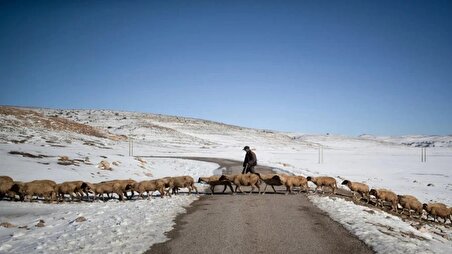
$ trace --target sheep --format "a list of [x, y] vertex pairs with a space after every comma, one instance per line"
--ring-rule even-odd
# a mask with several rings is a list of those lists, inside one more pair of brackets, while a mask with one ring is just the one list
[[284, 185], [286, 186], [286, 195], [290, 193], [292, 193], [292, 188], [295, 187], [300, 187], [299, 192], [297, 193], [301, 193], [302, 190], [307, 191], [308, 189], [308, 183], [307, 179], [303, 176], [285, 176], [285, 181]]
[[81, 202], [81, 200], [84, 195], [84, 194], [89, 192], [89, 187], [86, 182], [80, 181], [68, 181], [57, 185], [57, 194], [60, 199], [61, 197], [61, 201], [64, 201], [64, 195], [66, 194], [70, 195], [71, 201], [73, 201], [74, 197], [74, 193]]
[[132, 190], [137, 192], [139, 196], [143, 199], [144, 199], [144, 195], [143, 197], [144, 192], [147, 192], [147, 197], [149, 200], [153, 192], [158, 191], [160, 192], [162, 199], [163, 197], [165, 192], [164, 191], [164, 185], [160, 184], [157, 180], [146, 180], [148, 181], [143, 181], [135, 183], [132, 186]]
[[426, 210], [427, 214], [427, 221], [428, 219], [428, 215], [431, 215], [434, 219], [434, 221], [438, 220], [439, 223], [439, 221], [438, 217], [443, 218], [445, 224], [446, 223], [448, 218], [451, 223], [452, 223], [451, 216], [451, 209], [446, 206], [445, 204], [439, 203], [431, 203], [429, 204], [423, 204], [423, 209]]
[[355, 194], [358, 193], [362, 196], [362, 197], [367, 199], [367, 203], [369, 203], [370, 199], [369, 194], [369, 186], [363, 183], [356, 182], [352, 182], [348, 180], [344, 180], [341, 184], [342, 185], [346, 185], [353, 193], [353, 197], [354, 201], [356, 198]]
[[[123, 200], [124, 196], [128, 199], [130, 200], [134, 195], [134, 191], [132, 189], [132, 185], [136, 183], [136, 181], [131, 179], [126, 179], [128, 180], [115, 180], [105, 181], [101, 183], [113, 184], [114, 190], [113, 192], [119, 195], [120, 200]], [[128, 191], [131, 191], [131, 195], [130, 198], [127, 194]], [[120, 196], [118, 193], [119, 191], [123, 193]]]
[[105, 194], [107, 194], [107, 197], [110, 198], [110, 194], [117, 194], [119, 198], [120, 201], [124, 201], [124, 193], [126, 192], [124, 188], [127, 188], [128, 191], [130, 187], [124, 187], [122, 183], [121, 182], [113, 181], [109, 181], [107, 182], [102, 182], [93, 184], [89, 184], [91, 190], [94, 194], [94, 199], [95, 201], [98, 196], [102, 197], [102, 200], [105, 201], [104, 193]]
[[223, 185], [224, 187], [222, 194], [223, 193], [226, 191], [227, 187], [229, 187], [232, 193], [234, 192], [231, 184], [229, 181], [225, 180], [220, 181], [220, 176], [212, 176], [208, 177], [199, 177], [198, 182], [198, 183], [202, 183], [203, 182], [210, 185], [211, 194], [213, 195], [214, 193], [215, 186], [219, 185]]
[[259, 183], [260, 185], [260, 178], [258, 174], [250, 173], [246, 173], [248, 174], [228, 175], [222, 175], [219, 180], [221, 181], [223, 180], [227, 180], [236, 185], [235, 191], [236, 193], [238, 188], [242, 194], [243, 192], [240, 186], [251, 186], [251, 190], [249, 194], [251, 194], [256, 187], [257, 187], [259, 191], [259, 195], [261, 193]]
[[[13, 186], [14, 182], [12, 178], [8, 176], [0, 176], [0, 200], [3, 199], [6, 195], [10, 196], [8, 194], [12, 186]], [[11, 198], [12, 200], [12, 197]]]
[[383, 208], [383, 201], [387, 201], [391, 203], [392, 209], [393, 210], [397, 213], [397, 209], [398, 199], [397, 195], [393, 192], [389, 190], [385, 189], [371, 189], [369, 193], [369, 195], [372, 195], [376, 197], [377, 201], [375, 205], [377, 206], [379, 203], [382, 208]]
[[15, 192], [17, 191], [21, 193], [22, 194], [25, 200], [28, 196], [30, 203], [32, 200], [33, 196], [42, 197], [44, 197], [47, 201], [51, 201], [56, 200], [56, 189], [57, 185], [54, 181], [48, 180], [34, 180], [36, 181], [27, 182], [22, 185], [24, 186], [20, 186], [17, 184], [13, 185], [12, 189], [11, 190]]
[[422, 203], [415, 197], [410, 195], [397, 195], [398, 199], [398, 202], [401, 206], [402, 207], [401, 214], [403, 214], [405, 208], [406, 209], [407, 209], [409, 213], [409, 217], [411, 218], [411, 211], [413, 210], [418, 214], [420, 215], [419, 219], [421, 219], [423, 207]]
[[272, 174], [260, 174], [258, 175], [260, 178], [266, 185], [263, 192], [261, 193], [264, 195], [269, 184], [271, 186], [274, 191], [275, 194], [276, 192], [274, 186], [279, 186], [284, 185], [285, 181], [285, 177], [281, 174], [282, 175]]
[[171, 197], [170, 189], [172, 189], [174, 185], [174, 179], [171, 177], [163, 177], [165, 178], [157, 179], [158, 183], [164, 186], [164, 190], [166, 188], [165, 192], [167, 196], [169, 196]]
[[334, 195], [336, 192], [337, 186], [336, 181], [334, 178], [326, 176], [314, 177], [309, 176], [308, 178], [307, 176], [307, 181], [309, 181], [313, 182], [316, 186], [315, 192], [318, 190], [316, 189], [322, 188], [322, 193], [324, 193], [324, 187], [327, 186], [331, 188]]
[[449, 207], [449, 219], [451, 222], [452, 224], [452, 207]]
[[24, 201], [24, 192], [23, 190], [24, 186], [24, 182], [18, 181], [14, 181], [13, 184], [7, 194], [11, 199], [12, 200], [16, 200], [16, 195], [19, 196], [19, 200], [22, 201]]
[[172, 188], [173, 194], [178, 194], [179, 187], [180, 188], [188, 188], [190, 195], [193, 188], [196, 192], [196, 194], [198, 194], [198, 190], [197, 189], [195, 185], [194, 187], [194, 181], [193, 177], [189, 176], [179, 176], [175, 177], [172, 177], [173, 182], [173, 186]]

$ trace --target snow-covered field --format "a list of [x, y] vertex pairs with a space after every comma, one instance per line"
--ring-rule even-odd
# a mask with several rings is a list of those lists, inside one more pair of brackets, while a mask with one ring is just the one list
[[[381, 211], [377, 209], [371, 209], [364, 206], [355, 205], [354, 203], [340, 198], [322, 197], [313, 195], [308, 197], [313, 203], [326, 212], [334, 220], [340, 223], [348, 230], [368, 245], [372, 247], [372, 249], [378, 253], [452, 253], [452, 244], [450, 240], [452, 237], [452, 231], [444, 232], [443, 227], [424, 225], [417, 229], [400, 218]], [[437, 235], [440, 231], [444, 236]]]
[[[184, 212], [184, 208], [197, 199], [196, 195], [180, 195], [165, 199], [157, 198], [149, 200], [137, 200], [125, 202], [115, 201], [73, 204], [47, 204], [10, 202], [1, 205], [0, 220], [9, 222], [20, 228], [0, 228], [0, 253], [131, 253], [141, 253], [147, 250], [152, 245], [166, 240], [164, 233], [171, 230], [175, 216], [180, 213]], [[35, 226], [40, 220], [44, 220], [44, 228]], [[81, 217], [86, 218], [84, 222], [77, 222], [76, 219]]]
[[[442, 202], [452, 206], [452, 136], [428, 136], [376, 137], [368, 135], [349, 137], [334, 135], [310, 135], [251, 129], [196, 119], [131, 112], [100, 110], [11, 109], [0, 106], [0, 175], [8, 175], [19, 181], [26, 181], [34, 179], [51, 179], [58, 182], [70, 180], [83, 180], [93, 182], [120, 178], [140, 180], [176, 175], [190, 175], [196, 178], [202, 175], [211, 175], [218, 165], [187, 160], [143, 157], [148, 156], [190, 156], [213, 157], [241, 160], [244, 155], [242, 149], [246, 144], [255, 149], [259, 164], [271, 166], [287, 172], [308, 176], [329, 175], [337, 178], [368, 183], [372, 187], [383, 187], [391, 189], [399, 194], [410, 194], [419, 198], [421, 202]], [[76, 206], [95, 210], [98, 204], [72, 204], [51, 206], [57, 213], [64, 212], [65, 207]], [[41, 204], [19, 204], [8, 202], [0, 202], [0, 210], [31, 206]], [[2, 237], [1, 244], [7, 241], [12, 251], [16, 246], [9, 243], [14, 239], [27, 238], [29, 233], [21, 229], [24, 233], [16, 237]], [[62, 155], [76, 161], [75, 165], [66, 166], [58, 164], [58, 160]], [[112, 171], [100, 170], [97, 166], [102, 159], [112, 164]], [[181, 207], [190, 202], [186, 200], [172, 203], [173, 211], [181, 211]], [[420, 163], [421, 147], [427, 147], [427, 163]], [[8, 219], [10, 223], [21, 225], [21, 220], [32, 219], [24, 214], [25, 218], [18, 217]], [[90, 221], [99, 219], [95, 212], [87, 212], [85, 217]], [[55, 223], [55, 227], [78, 227], [67, 222]], [[133, 139], [133, 153], [136, 157], [129, 156], [129, 143], [127, 138]], [[38, 157], [32, 158], [10, 153], [12, 151], [28, 153]], [[137, 201], [123, 206], [134, 205], [146, 207], [147, 201]], [[319, 145], [323, 147], [323, 164], [318, 161]], [[156, 236], [135, 235], [142, 239], [163, 239]], [[152, 201], [156, 207], [167, 205], [164, 201]], [[90, 225], [100, 224], [83, 222], [84, 231]], [[51, 222], [60, 215], [56, 215], [43, 220]], [[123, 209], [116, 209], [113, 216], [119, 216]], [[170, 229], [172, 221], [168, 216], [168, 224]], [[115, 249], [117, 245], [111, 245], [110, 251]], [[78, 245], [71, 251], [77, 251]]]

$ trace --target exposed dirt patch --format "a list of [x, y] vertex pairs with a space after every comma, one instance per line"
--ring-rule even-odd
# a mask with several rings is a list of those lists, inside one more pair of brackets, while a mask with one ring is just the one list
[[10, 151], [9, 154], [16, 155], [20, 155], [24, 157], [35, 158], [39, 158], [52, 157], [50, 156], [39, 154], [37, 155], [25, 152], [14, 151]]
[[31, 126], [50, 130], [61, 131], [73, 132], [85, 135], [111, 139], [117, 141], [122, 140], [126, 140], [126, 137], [121, 135], [115, 135], [103, 130], [84, 124], [78, 123], [74, 121], [64, 118], [56, 116], [45, 116], [42, 114], [32, 110], [16, 108], [12, 107], [0, 106], [0, 115], [12, 116], [16, 119], [5, 118], [6, 125], [13, 127], [22, 127]]
[[2, 222], [4, 223], [0, 223], [0, 227], [11, 228], [16, 227], [16, 226], [8, 222]]

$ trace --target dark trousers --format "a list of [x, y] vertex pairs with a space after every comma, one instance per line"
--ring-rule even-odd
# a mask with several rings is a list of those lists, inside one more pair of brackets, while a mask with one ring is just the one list
[[251, 166], [249, 165], [245, 167], [244, 167], [242, 171], [242, 174], [245, 174], [250, 172], [251, 173], [256, 173], [254, 169], [255, 166]]

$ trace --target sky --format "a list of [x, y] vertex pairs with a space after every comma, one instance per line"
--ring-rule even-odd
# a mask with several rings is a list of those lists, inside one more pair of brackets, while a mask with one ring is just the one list
[[362, 134], [385, 135], [406, 135], [417, 134], [452, 135], [452, 1], [182, 1], [0, 1], [0, 105], [26, 106], [69, 109], [107, 109], [155, 113], [200, 118], [248, 127], [315, 134], [330, 133], [355, 136]]

